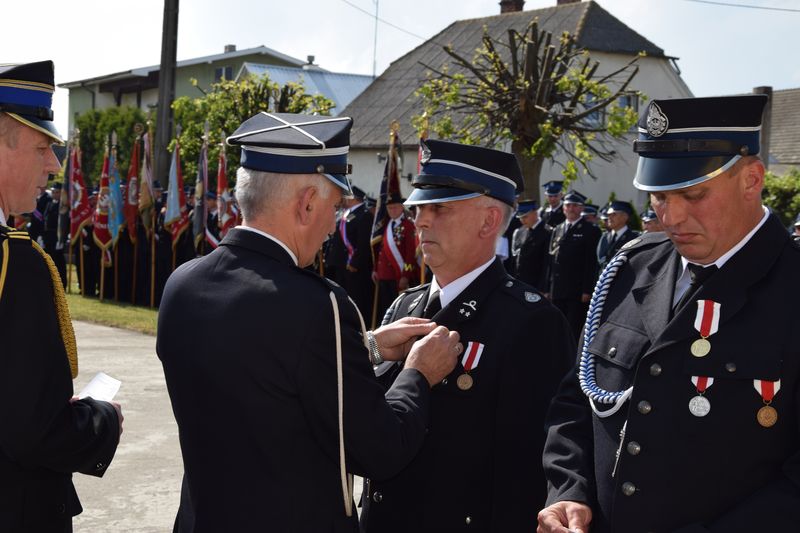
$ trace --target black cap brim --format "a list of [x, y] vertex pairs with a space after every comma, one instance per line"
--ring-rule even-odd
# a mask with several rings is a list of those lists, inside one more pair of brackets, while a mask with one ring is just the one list
[[44, 120], [26, 115], [21, 115], [14, 113], [6, 113], [11, 117], [20, 122], [50, 137], [55, 142], [59, 144], [64, 144], [64, 141], [55, 127], [52, 121]]
[[693, 186], [713, 178], [727, 170], [740, 158], [739, 156], [726, 155], [720, 156], [690, 158], [686, 157], [666, 158], [640, 157], [636, 176], [633, 183], [637, 189], [648, 192], [666, 191], [685, 188]]
[[458, 201], [483, 196], [481, 193], [456, 188], [446, 187], [434, 187], [428, 188], [420, 187], [414, 189], [404, 203], [405, 206], [410, 206], [435, 203], [444, 203], [454, 201]]

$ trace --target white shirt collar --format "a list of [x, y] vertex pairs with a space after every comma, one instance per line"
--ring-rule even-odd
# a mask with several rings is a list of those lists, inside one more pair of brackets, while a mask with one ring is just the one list
[[275, 237], [265, 232], [255, 228], [242, 225], [238, 225], [235, 229], [241, 229], [250, 231], [256, 233], [273, 241], [279, 245], [289, 254], [293, 261], [296, 266], [300, 266], [296, 255], [290, 250], [288, 246], [281, 241]]
[[0, 210], [0, 225], [6, 225], [7, 221], [4, 213], [1, 207]]
[[629, 229], [627, 225], [625, 225], [619, 230], [618, 230], [612, 232], [612, 236], [616, 238], [622, 235]]
[[435, 274], [431, 280], [430, 293], [431, 295], [439, 291], [439, 296], [441, 307], [444, 308], [451, 302], [494, 262], [495, 257], [492, 257], [489, 261], [470, 272], [449, 283], [446, 287], [441, 288], [438, 284]]
[[542, 221], [542, 220], [543, 219], [539, 218], [536, 223], [533, 224], [530, 228], [531, 231], [535, 229]]

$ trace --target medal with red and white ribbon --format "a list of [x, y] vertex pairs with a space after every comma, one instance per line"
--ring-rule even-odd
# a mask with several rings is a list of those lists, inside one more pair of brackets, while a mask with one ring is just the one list
[[771, 427], [777, 422], [778, 416], [776, 409], [770, 405], [774, 397], [780, 389], [780, 380], [774, 381], [758, 380], [754, 380], [754, 387], [761, 397], [764, 404], [757, 412], [757, 422], [764, 427]]
[[711, 387], [714, 381], [714, 377], [696, 376], [692, 376], [690, 381], [696, 386], [697, 395], [692, 398], [689, 403], [689, 410], [691, 414], [697, 417], [704, 417], [710, 412], [711, 408], [710, 402], [704, 395], [707, 389]]
[[458, 388], [465, 391], [470, 389], [473, 385], [474, 381], [469, 372], [478, 366], [481, 356], [485, 346], [481, 343], [473, 342], [468, 342], [461, 362], [465, 372], [457, 377], [457, 383]]
[[710, 300], [697, 300], [698, 308], [694, 324], [694, 328], [700, 333], [701, 338], [694, 341], [691, 346], [690, 350], [693, 356], [698, 357], [704, 357], [711, 351], [711, 343], [706, 339], [718, 331], [720, 316], [721, 304]]

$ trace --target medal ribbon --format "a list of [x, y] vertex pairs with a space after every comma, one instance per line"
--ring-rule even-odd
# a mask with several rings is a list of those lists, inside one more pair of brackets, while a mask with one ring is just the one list
[[714, 381], [713, 377], [696, 376], [692, 376], [691, 379], [692, 383], [696, 386], [697, 392], [702, 395], [707, 389], [711, 387]]
[[477, 367], [483, 351], [484, 347], [483, 343], [472, 342], [468, 342], [464, 355], [461, 362], [466, 372], [468, 372], [474, 368]]
[[702, 339], [712, 335], [718, 331], [721, 304], [710, 300], [697, 300], [698, 309], [694, 325], [695, 329], [700, 332]]
[[772, 401], [775, 394], [777, 394], [780, 389], [780, 380], [774, 382], [762, 380], [754, 380], [754, 387], [759, 394], [760, 394], [765, 405], [769, 405]]

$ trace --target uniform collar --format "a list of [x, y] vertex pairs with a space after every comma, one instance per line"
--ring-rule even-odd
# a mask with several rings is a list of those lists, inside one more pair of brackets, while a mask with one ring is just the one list
[[443, 288], [439, 287], [435, 274], [432, 279], [429, 294], [434, 295], [438, 290], [442, 309], [456, 298], [482, 273], [496, 260], [493, 256], [489, 261], [470, 272], [456, 279]]
[[4, 213], [1, 207], [0, 210], [0, 225], [6, 225], [7, 221]]
[[290, 249], [287, 245], [275, 237], [265, 232], [255, 228], [241, 225], [240, 225], [233, 228], [239, 230], [243, 230], [257, 234], [262, 236], [272, 241], [280, 246], [289, 256], [293, 262], [295, 266], [298, 266], [299, 264], [297, 257]]

